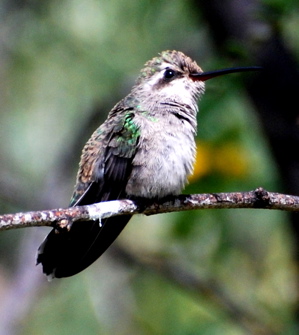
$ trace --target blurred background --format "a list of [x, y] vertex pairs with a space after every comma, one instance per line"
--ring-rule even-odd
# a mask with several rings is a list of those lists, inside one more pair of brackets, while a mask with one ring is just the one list
[[[207, 1], [85, 0], [0, 0], [0, 213], [5, 213], [66, 207], [73, 190], [81, 149], [92, 133], [103, 121], [112, 107], [129, 92], [143, 64], [163, 50], [174, 49], [182, 51], [197, 61], [205, 71], [234, 66], [262, 65], [264, 72], [231, 75], [208, 81], [198, 117], [198, 155], [195, 171], [184, 193], [247, 191], [260, 186], [273, 191], [299, 195], [298, 119], [299, 3], [294, 0], [211, 0]], [[74, 277], [48, 282], [35, 262], [36, 251], [49, 228], [35, 228], [7, 231], [0, 234], [0, 335], [35, 334], [106, 334], [172, 334], [242, 335], [299, 334], [298, 293], [298, 214], [264, 210], [204, 210], [144, 217], [140, 215], [133, 218], [116, 242], [95, 264]]]

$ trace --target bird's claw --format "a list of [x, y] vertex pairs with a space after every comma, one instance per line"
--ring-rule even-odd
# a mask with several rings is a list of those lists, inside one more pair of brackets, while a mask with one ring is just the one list
[[73, 223], [72, 220], [68, 219], [63, 219], [56, 223], [55, 232], [57, 234], [61, 233], [62, 232], [69, 232], [71, 228]]

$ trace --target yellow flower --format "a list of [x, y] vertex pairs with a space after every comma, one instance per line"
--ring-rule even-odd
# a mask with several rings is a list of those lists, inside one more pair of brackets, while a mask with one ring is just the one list
[[194, 171], [192, 175], [188, 177], [189, 182], [193, 182], [198, 179], [202, 177], [213, 173], [217, 173], [225, 176], [240, 177], [247, 175], [249, 168], [249, 162], [243, 149], [239, 146], [234, 143], [227, 143], [220, 147], [213, 147], [213, 146], [203, 142], [197, 142], [197, 149], [196, 160], [194, 166]]

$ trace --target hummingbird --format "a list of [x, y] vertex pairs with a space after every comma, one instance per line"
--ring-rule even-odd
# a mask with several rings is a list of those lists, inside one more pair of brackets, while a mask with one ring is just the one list
[[[237, 72], [258, 70], [258, 67], [241, 67], [205, 72], [190, 58], [180, 51], [167, 51], [162, 52], [156, 57], [146, 63], [130, 93], [113, 107], [104, 123], [96, 130], [83, 148], [73, 195], [70, 202], [70, 207], [120, 199], [159, 199], [180, 194], [187, 182], [188, 176], [192, 173], [196, 151], [195, 137], [197, 130], [198, 101], [205, 91], [205, 81], [221, 75]], [[68, 231], [61, 231], [54, 227], [38, 249], [37, 264], [41, 263], [45, 274], [50, 278], [59, 278], [73, 276], [86, 268], [101, 256], [120, 234], [130, 219], [130, 214], [108, 218], [100, 221], [73, 222]]]

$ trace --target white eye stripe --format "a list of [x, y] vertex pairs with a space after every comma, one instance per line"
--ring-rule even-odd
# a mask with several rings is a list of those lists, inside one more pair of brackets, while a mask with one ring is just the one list
[[148, 84], [152, 86], [158, 83], [162, 80], [165, 79], [165, 71], [167, 70], [171, 70], [175, 72], [177, 71], [171, 69], [167, 63], [165, 63], [161, 65], [161, 69], [158, 73], [157, 71], [148, 82]]
[[164, 75], [165, 69], [164, 69], [160, 71], [155, 73], [152, 77], [147, 83], [148, 84], [151, 86], [153, 86], [160, 82], [164, 77]]
[[165, 70], [172, 70], [178, 72], [169, 63], [163, 62], [160, 66], [160, 70], [154, 73], [151, 78], [144, 83], [143, 90], [145, 94], [149, 94], [154, 90], [157, 95], [156, 98], [170, 100], [175, 101], [179, 103], [183, 103], [191, 106], [196, 104], [195, 100], [198, 96], [204, 92], [205, 83], [200, 81], [196, 82], [192, 81], [188, 76], [183, 74], [169, 79], [170, 80], [165, 80]]

